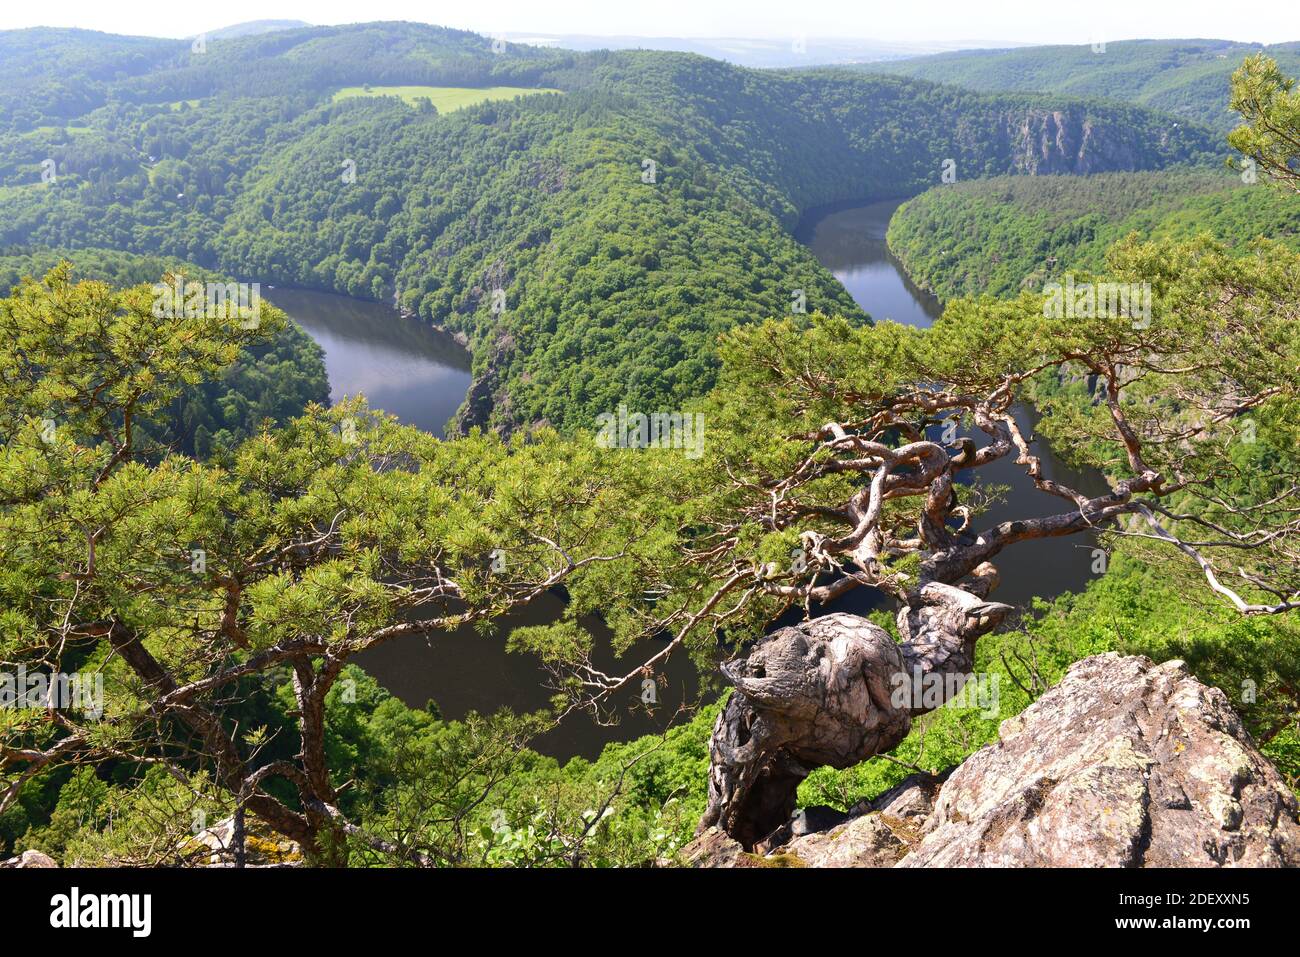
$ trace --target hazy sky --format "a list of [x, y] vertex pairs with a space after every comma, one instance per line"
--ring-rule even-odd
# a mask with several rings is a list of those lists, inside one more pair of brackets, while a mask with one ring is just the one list
[[1300, 39], [1300, 2], [1228, 3], [1223, 0], [1090, 0], [1054, 3], [1049, 0], [742, 0], [464, 0], [450, 3], [407, 0], [225, 0], [219, 3], [177, 3], [173, 0], [59, 0], [55, 3], [29, 3], [7, 0], [0, 9], [0, 29], [41, 25], [77, 27], [121, 33], [181, 37], [248, 20], [272, 18], [334, 24], [374, 20], [413, 20], [492, 34], [521, 32], [694, 37], [833, 37], [945, 43], [972, 41], [1075, 43], [1132, 38], [1219, 38], [1270, 43]]

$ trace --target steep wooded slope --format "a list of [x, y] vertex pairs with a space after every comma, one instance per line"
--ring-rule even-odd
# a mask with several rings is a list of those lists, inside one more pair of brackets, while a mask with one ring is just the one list
[[1105, 174], [1090, 177], [999, 177], [931, 189], [903, 205], [891, 220], [888, 236], [890, 247], [916, 282], [945, 300], [964, 295], [1013, 295], [1025, 288], [1034, 289], [1068, 271], [1101, 270], [1108, 245], [1134, 231], [1143, 237], [1186, 238], [1203, 231], [1243, 247], [1259, 235], [1300, 246], [1300, 202], [1261, 183], [1246, 185], [1236, 176], [1204, 170]]
[[[739, 322], [788, 313], [801, 293], [807, 309], [866, 319], [840, 286], [789, 233], [801, 211], [829, 202], [911, 195], [939, 181], [946, 160], [961, 179], [999, 174], [1151, 169], [1211, 159], [1221, 148], [1209, 132], [1136, 107], [1019, 94], [990, 96], [922, 82], [836, 70], [777, 74], [743, 69], [694, 55], [645, 52], [579, 54], [511, 47], [497, 55], [485, 37], [407, 24], [293, 30], [212, 43], [203, 55], [184, 50], [144, 74], [90, 84], [105, 105], [40, 127], [0, 113], [0, 123], [21, 128], [0, 151], [0, 245], [91, 245], [178, 256], [251, 279], [303, 285], [385, 300], [469, 336], [476, 379], [459, 424], [511, 428], [537, 420], [581, 430], [621, 402], [646, 410], [677, 408], [712, 385], [716, 334]], [[474, 107], [444, 116], [385, 97], [331, 102], [340, 84], [477, 83], [549, 86], [566, 92]], [[52, 183], [40, 179], [47, 158], [59, 173]], [[34, 108], [46, 116], [58, 104], [38, 100]]]

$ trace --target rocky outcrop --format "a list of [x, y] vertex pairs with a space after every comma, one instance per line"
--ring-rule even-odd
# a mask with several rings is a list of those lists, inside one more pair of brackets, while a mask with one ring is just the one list
[[944, 779], [915, 776], [831, 826], [800, 833], [798, 817], [769, 854], [749, 854], [714, 828], [684, 850], [684, 861], [695, 866], [760, 866], [770, 858], [793, 866], [930, 867], [938, 866], [1265, 867], [1300, 865], [1300, 807], [1274, 767], [1259, 753], [1222, 691], [1200, 684], [1178, 660], [1157, 666], [1148, 659], [1110, 653], [1078, 661], [1059, 684], [1020, 715], [1003, 723], [999, 741], [977, 752]]
[[[304, 862], [301, 846], [274, 831], [263, 821], [254, 815], [246, 815], [244, 841], [245, 867], [300, 867]], [[187, 840], [183, 850], [196, 866], [226, 867], [234, 864], [235, 820], [230, 816]]]
[[485, 361], [481, 364], [475, 363], [474, 375], [466, 396], [455, 417], [453, 429], [459, 434], [467, 434], [474, 427], [487, 429], [501, 422], [503, 434], [508, 434], [512, 404], [505, 385], [510, 365], [514, 361], [517, 345], [514, 336], [504, 330], [498, 330], [495, 338], [487, 348]]
[[52, 858], [41, 851], [30, 849], [22, 852], [19, 856], [0, 862], [0, 868], [58, 868], [59, 864]]
[[[1096, 121], [1085, 106], [1076, 105], [1055, 109], [1037, 107], [1003, 113], [996, 134], [1006, 146], [1011, 162], [1010, 172], [1033, 175], [1058, 174], [1087, 175], [1102, 172], [1131, 171], [1156, 168], [1166, 165], [1177, 150], [1171, 148], [1168, 135], [1159, 140], [1134, 135], [1132, 130], [1114, 122]], [[1199, 143], [1203, 138], [1197, 130], [1189, 135]]]

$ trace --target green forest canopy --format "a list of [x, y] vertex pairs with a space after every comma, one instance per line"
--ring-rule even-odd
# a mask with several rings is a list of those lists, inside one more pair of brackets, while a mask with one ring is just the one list
[[[302, 78], [269, 55], [258, 71], [286, 82], [277, 114], [223, 100], [229, 84], [181, 53], [164, 77], [126, 56], [118, 77], [88, 82], [87, 95], [104, 97], [96, 146], [47, 189], [32, 188], [22, 153], [64, 133], [28, 129], [8, 161], [2, 204], [19, 217], [14, 240], [42, 246], [86, 234], [145, 253], [235, 268], [248, 261], [339, 289], [341, 274], [397, 283], [447, 259], [501, 256], [513, 303], [503, 320], [484, 308], [456, 313], [458, 291], [403, 286], [397, 298], [431, 319], [456, 315], [477, 338], [488, 420], [533, 422], [552, 411], [570, 433], [483, 434], [442, 442], [353, 404], [329, 410], [318, 405], [210, 460], [136, 450], [129, 423], [164, 418], [170, 404], [279, 335], [281, 316], [250, 332], [217, 320], [194, 327], [152, 314], [150, 286], [132, 286], [134, 262], [96, 253], [121, 289], [55, 272], [0, 301], [7, 348], [1, 359], [0, 660], [104, 674], [104, 720], [57, 727], [41, 713], [4, 710], [0, 841], [82, 862], [191, 863], [204, 854], [189, 839], [193, 811], [228, 816], [237, 800], [277, 834], [300, 841], [313, 861], [364, 864], [644, 864], [672, 854], [699, 818], [710, 709], [663, 738], [611, 746], [599, 760], [558, 766], [525, 746], [549, 717], [502, 714], [453, 722], [398, 703], [347, 662], [367, 644], [494, 617], [561, 581], [571, 597], [566, 619], [513, 637], [568, 678], [559, 709], [584, 703], [590, 638], [575, 621], [599, 609], [622, 645], [669, 625], [702, 662], [711, 660], [715, 635], [696, 620], [719, 581], [775, 563], [827, 516], [814, 508], [789, 527], [764, 527], [754, 488], [728, 476], [779, 474], [808, 455], [805, 433], [909, 381], [980, 387], [1067, 349], [1108, 355], [1128, 349], [1194, 352], [1205, 366], [1128, 390], [1119, 401], [1176, 463], [1158, 435], [1170, 394], [1222, 401], [1221, 374], [1263, 396], [1249, 407], [1254, 442], [1240, 442], [1237, 417], [1199, 438], [1190, 466], [1215, 475], [1202, 505], [1269, 502], [1296, 472], [1296, 256], [1280, 244], [1234, 249], [1207, 241], [1120, 244], [1105, 265], [1119, 276], [1151, 276], [1163, 309], [1149, 330], [1107, 320], [1054, 327], [1035, 297], [954, 301], [935, 331], [868, 326], [837, 285], [814, 270], [810, 306], [845, 313], [758, 321], [783, 312], [781, 269], [755, 284], [743, 269], [777, 251], [804, 265], [786, 230], [797, 212], [843, 188], [901, 195], [936, 174], [944, 123], [909, 113], [918, 94], [945, 117], [993, 123], [1036, 104], [818, 72], [773, 80], [686, 57], [540, 55], [497, 65], [517, 82], [529, 71], [572, 92], [430, 119], [396, 103], [332, 107], [316, 101], [342, 77]], [[1230, 689], [1252, 680], [1259, 697], [1239, 705], [1268, 753], [1296, 781], [1296, 629], [1289, 619], [1243, 618], [1188, 597], [1204, 587], [1200, 568], [1121, 537], [1113, 570], [1085, 593], [1038, 608], [1024, 628], [983, 642], [980, 665], [1018, 679], [998, 718], [1015, 713], [1078, 656], [1107, 648], [1186, 657], [1200, 676]], [[623, 324], [588, 354], [564, 338], [574, 309], [617, 297], [629, 316], [646, 317], [645, 295], [685, 288], [685, 299], [659, 301], [684, 363], [726, 330], [716, 361], [680, 393], [657, 359], [636, 395], [702, 412], [713, 431], [703, 459], [600, 449], [574, 424], [624, 387], [584, 392], [562, 370], [636, 369], [667, 340], [640, 341], [622, 358]], [[1029, 381], [1056, 446], [1111, 472], [1118, 468], [1110, 423], [1078, 376]], [[994, 736], [997, 721], [941, 710], [898, 753], [939, 769]], [[316, 148], [364, 144], [389, 172], [365, 201], [325, 189], [337, 170], [319, 169], [299, 195], [290, 188]], [[875, 762], [805, 781], [805, 797], [844, 807], [897, 781], [901, 768]], [[404, 198], [402, 150], [456, 142], [468, 177], [494, 190], [459, 195], [449, 166]], [[370, 41], [370, 28], [278, 33], [256, 51]], [[726, 623], [732, 642], [760, 634], [784, 600], [759, 595]], [[780, 127], [844, 138], [820, 166], [802, 167], [803, 141], [764, 137]], [[1023, 160], [986, 142], [958, 154], [979, 173], [1005, 172]], [[1158, 121], [1137, 109], [1115, 116], [1117, 136], [1153, 144]], [[645, 204], [639, 152], [657, 147], [667, 191]], [[150, 112], [124, 96], [165, 92], [173, 103], [199, 93], [202, 108]], [[152, 122], [161, 160], [144, 173], [130, 137]], [[1202, 155], [1193, 136], [1180, 151], [1151, 147], [1152, 167]], [[724, 255], [736, 268], [693, 289], [693, 270]], [[224, 153], [185, 144], [194, 131], [229, 146], [230, 165], [198, 162]], [[865, 157], [900, 159], [872, 181], [846, 166]], [[771, 112], [783, 95], [830, 103], [805, 114]], [[255, 128], [281, 147], [266, 161], [239, 135]], [[680, 111], [670, 116], [632, 91], [654, 85]], [[852, 486], [830, 474], [812, 489], [832, 502]], [[519, 154], [500, 181], [488, 175], [507, 144]], [[898, 137], [904, 128], [941, 141], [938, 153]], [[1220, 314], [1225, 282], [1249, 291], [1232, 308]], [[725, 301], [735, 321], [695, 323]], [[494, 547], [511, 556], [502, 576], [485, 559]], [[420, 246], [414, 223], [452, 244]], [[27, 252], [13, 268], [34, 270], [47, 254]], [[497, 69], [466, 53], [456, 70]], [[29, 109], [63, 109], [56, 89]], [[889, 521], [904, 529], [917, 515], [899, 508]], [[877, 127], [851, 118], [870, 102]], [[1277, 567], [1244, 569], [1249, 584]]]
[[902, 205], [889, 223], [888, 244], [914, 281], [944, 300], [974, 294], [1011, 295], [1025, 288], [1038, 289], [1051, 278], [1060, 281], [1067, 272], [1098, 272], [1104, 267], [1106, 249], [1130, 232], [1145, 237], [1189, 238], [1203, 231], [1242, 248], [1258, 236], [1267, 236], [1295, 248], [1300, 247], [1300, 206], [1260, 177], [1245, 184], [1238, 173], [1203, 171], [1155, 171], [1132, 173], [1106, 173], [1083, 177], [995, 177], [933, 188]]

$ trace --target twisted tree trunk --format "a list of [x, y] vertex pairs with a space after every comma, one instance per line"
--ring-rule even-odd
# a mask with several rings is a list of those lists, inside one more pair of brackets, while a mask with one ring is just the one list
[[814, 768], [825, 765], [843, 769], [896, 746], [909, 732], [912, 718], [943, 702], [913, 694], [921, 679], [930, 678], [950, 690], [972, 671], [975, 640], [995, 627], [1011, 608], [982, 598], [994, 581], [990, 574], [966, 589], [939, 583], [925, 584], [897, 616], [902, 643], [896, 643], [887, 632], [861, 616], [835, 613], [778, 630], [762, 639], [746, 657], [726, 663], [722, 669], [735, 690], [712, 731], [709, 803], [699, 830], [718, 825], [749, 851], [788, 821], [794, 810], [798, 785]]

